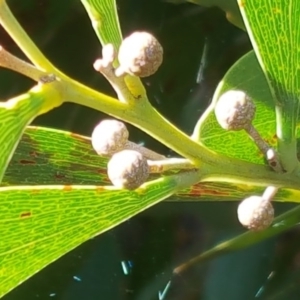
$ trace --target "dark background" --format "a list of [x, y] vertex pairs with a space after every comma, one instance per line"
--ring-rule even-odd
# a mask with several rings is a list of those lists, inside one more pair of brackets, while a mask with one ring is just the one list
[[[66, 300], [95, 299], [120, 300], [131, 299], [138, 300], [159, 299], [158, 293], [163, 290], [169, 280], [174, 267], [213, 245], [244, 231], [238, 223], [236, 216], [237, 203], [187, 202], [163, 202], [106, 233], [83, 244], [46, 268], [5, 296], [4, 300], [57, 299]], [[143, 80], [151, 102], [161, 113], [190, 135], [197, 120], [210, 101], [218, 83], [231, 65], [251, 48], [247, 34], [229, 23], [222, 11], [216, 8], [206, 8], [190, 4], [175, 5], [156, 0], [146, 1], [124, 0], [118, 2], [120, 21], [124, 36], [135, 30], [145, 30], [153, 32], [163, 45], [165, 53], [163, 67], [153, 76]], [[210, 300], [285, 299], [300, 299], [299, 278], [300, 257], [299, 253], [299, 230], [297, 229], [239, 252], [220, 257], [208, 263], [196, 266], [188, 272], [172, 280], [171, 288], [164, 299], [183, 300], [201, 299]], [[114, 92], [104, 78], [94, 71], [92, 65], [95, 59], [100, 56], [101, 48], [85, 11], [79, 0], [33, 0], [19, 1], [8, 1], [12, 9], [25, 29], [50, 60], [65, 73], [94, 88], [114, 96]], [[34, 124], [67, 130], [86, 135], [90, 135], [94, 127], [104, 115], [91, 109], [71, 104], [67, 104], [35, 120]], [[8, 70], [0, 70], [0, 98], [7, 99], [28, 90], [34, 83]], [[143, 142], [149, 147], [164, 154], [171, 154], [168, 149], [130, 125], [131, 140]], [[1, 44], [12, 53], [25, 58], [1, 28], [0, 35]], [[207, 56], [202, 82], [196, 82], [205, 43], [207, 48]], [[120, 265], [124, 260], [129, 270], [127, 276]], [[283, 205], [276, 205], [277, 214], [287, 208]]]

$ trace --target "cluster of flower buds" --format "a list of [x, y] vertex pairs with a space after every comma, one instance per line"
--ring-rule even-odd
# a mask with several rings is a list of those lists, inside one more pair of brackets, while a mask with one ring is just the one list
[[129, 133], [124, 123], [113, 119], [108, 119], [100, 122], [94, 129], [91, 139], [92, 145], [97, 154], [103, 156], [110, 157], [110, 161], [108, 163], [107, 172], [109, 178], [114, 185], [119, 188], [134, 189], [138, 187], [147, 180], [149, 173], [147, 160], [143, 154], [133, 148], [139, 146], [128, 141]]
[[[238, 90], [229, 90], [220, 97], [215, 107], [215, 112], [216, 118], [220, 126], [224, 129], [234, 131], [244, 130], [250, 137], [264, 155], [270, 167], [277, 172], [283, 172], [283, 169], [276, 151], [265, 141], [263, 139], [252, 123], [255, 116], [256, 108], [252, 100], [245, 92]], [[274, 210], [271, 201], [278, 189], [271, 186], [267, 188], [262, 196], [252, 196], [245, 199], [241, 202], [238, 208], [238, 218], [241, 224], [250, 230], [257, 231], [263, 230], [269, 227], [273, 221], [274, 217]]]
[[129, 134], [125, 124], [117, 120], [111, 119], [107, 119], [101, 121], [94, 129], [91, 140], [92, 145], [94, 149], [99, 155], [110, 158], [107, 167], [107, 173], [109, 178], [116, 188], [134, 190], [144, 183], [147, 179], [150, 173], [163, 173], [172, 170], [190, 170], [196, 168], [194, 164], [187, 159], [181, 158], [168, 158], [147, 148], [128, 140]]
[[[146, 181], [150, 173], [161, 173], [167, 170], [179, 168], [196, 168], [190, 162], [184, 159], [166, 159], [166, 157], [132, 142], [128, 140], [129, 133], [124, 123], [116, 120], [103, 120], [94, 129], [91, 140], [94, 150], [100, 155], [110, 158], [107, 168], [108, 176], [115, 187], [133, 190], [137, 188]], [[102, 50], [102, 58], [95, 61], [94, 68], [105, 76], [111, 84], [117, 93], [120, 101], [125, 103], [129, 101], [124, 94], [124, 90], [128, 88], [122, 77], [127, 74], [140, 77], [145, 77], [153, 75], [158, 69], [162, 63], [163, 59], [163, 49], [159, 42], [152, 34], [143, 31], [139, 31], [131, 34], [123, 40], [117, 52], [114, 48], [112, 44], [105, 45]], [[118, 58], [119, 65], [116, 69], [112, 63]]]
[[133, 190], [137, 188], [147, 180], [150, 172], [158, 172], [164, 168], [160, 168], [160, 162], [165, 161], [166, 157], [142, 146], [129, 141], [129, 133], [124, 123], [114, 119], [107, 119], [101, 121], [94, 129], [91, 138], [91, 142], [94, 149], [99, 155], [110, 158], [107, 168], [108, 176], [115, 187]]

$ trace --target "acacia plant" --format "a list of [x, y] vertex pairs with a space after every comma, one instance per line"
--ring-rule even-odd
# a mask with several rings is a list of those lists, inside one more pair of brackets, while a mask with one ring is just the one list
[[[173, 271], [178, 273], [190, 265], [225, 251], [240, 249], [288, 229], [300, 222], [300, 208], [295, 208], [275, 218], [271, 201], [283, 201], [298, 202], [300, 198], [300, 169], [297, 144], [298, 138], [300, 78], [300, 33], [298, 29], [300, 2], [296, 0], [237, 0], [244, 24], [233, 17], [234, 22], [247, 30], [254, 49], [236, 62], [218, 85], [211, 104], [196, 124], [192, 136], [188, 136], [173, 125], [151, 106], [140, 77], [153, 75], [158, 68], [163, 68], [163, 44], [152, 35], [139, 30], [123, 40], [119, 24], [115, 0], [81, 0], [102, 46], [102, 55], [94, 62], [94, 68], [109, 81], [117, 96], [113, 98], [79, 83], [56, 68], [43, 54], [18, 23], [4, 0], [0, 0], [0, 23], [32, 63], [25, 62], [0, 47], [0, 65], [20, 73], [36, 81], [36, 85], [25, 93], [0, 104], [0, 198], [0, 237], [0, 297], [49, 264], [87, 240], [108, 230], [142, 211], [175, 194], [184, 200], [190, 197], [208, 200], [240, 200], [237, 218], [250, 230], [200, 255]], [[33, 119], [65, 103], [71, 102], [98, 110], [110, 116], [96, 127], [91, 138], [53, 129], [29, 126]], [[176, 157], [166, 157], [130, 141], [125, 123], [129, 123], [142, 130], [177, 153]]]

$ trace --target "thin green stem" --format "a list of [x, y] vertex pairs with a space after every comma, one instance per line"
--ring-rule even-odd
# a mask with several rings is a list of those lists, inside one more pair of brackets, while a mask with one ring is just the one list
[[262, 198], [263, 198], [269, 201], [273, 201], [272, 200], [275, 196], [278, 191], [278, 188], [273, 186], [268, 186], [265, 190], [262, 196]]
[[56, 71], [54, 67], [47, 59], [37, 47], [29, 37], [20, 25], [12, 13], [5, 0], [1, 0], [0, 3], [0, 23], [24, 53], [30, 60], [33, 64], [39, 68], [44, 71], [50, 72], [54, 72]]
[[150, 160], [154, 160], [155, 161], [159, 160], [163, 160], [167, 159], [167, 157], [140, 145], [130, 141], [127, 141], [127, 142], [124, 147], [124, 149], [135, 150], [139, 152], [146, 158]]
[[189, 159], [197, 165], [201, 164], [203, 158], [207, 158], [207, 160], [211, 161], [210, 156], [214, 156], [214, 152], [212, 152], [203, 146], [195, 142], [160, 115], [147, 101], [136, 101], [135, 106], [120, 102], [115, 99], [95, 91], [75, 81], [69, 81], [65, 83], [68, 87], [66, 90], [67, 93], [66, 98], [71, 102], [90, 107], [123, 120], [134, 125], [155, 138], [183, 156]]
[[294, 174], [287, 173], [285, 174], [279, 173], [272, 171], [267, 167], [263, 165], [259, 165], [238, 160], [233, 158], [230, 164], [222, 159], [223, 157], [220, 155], [219, 163], [209, 168], [205, 169], [202, 177], [201, 182], [224, 182], [228, 183], [249, 185], [265, 187], [271, 185], [281, 188], [282, 187], [295, 189], [300, 190], [299, 177]]
[[221, 244], [217, 246], [200, 254], [196, 256], [184, 263], [176, 267], [173, 271], [173, 275], [181, 275], [186, 271], [197, 264], [210, 260], [225, 253], [231, 251], [226, 249], [226, 245], [225, 244]]
[[107, 114], [112, 115], [120, 119], [124, 119], [126, 122], [126, 116], [129, 116], [133, 114], [133, 112], [128, 110], [128, 104], [118, 101], [117, 99], [92, 89], [64, 75], [64, 76], [59, 78], [65, 80], [61, 83], [65, 86], [65, 97], [67, 101], [92, 108], [96, 110], [101, 111]]
[[3, 48], [0, 45], [0, 66], [14, 71], [24, 75], [38, 82], [41, 77], [45, 75], [45, 73], [34, 66], [20, 59], [8, 52]]
[[148, 160], [148, 164], [150, 171], [150, 173], [162, 173], [171, 170], [181, 170], [196, 169], [194, 165], [188, 160], [187, 159], [175, 158], [169, 158], [171, 159], [167, 159], [156, 161]]

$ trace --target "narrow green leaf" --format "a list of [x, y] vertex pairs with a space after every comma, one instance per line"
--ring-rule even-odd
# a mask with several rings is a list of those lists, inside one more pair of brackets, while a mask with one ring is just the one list
[[15, 98], [11, 99], [6, 102], [0, 103], [0, 182], [1, 182], [5, 171], [22, 134], [28, 124], [37, 116], [60, 104], [60, 97], [59, 92], [52, 88], [50, 84], [40, 84], [31, 89], [28, 93], [22, 95]]
[[[219, 183], [201, 182], [192, 186], [175, 194], [180, 198], [177, 199], [172, 197], [169, 201], [240, 201], [244, 199], [248, 196], [257, 195], [262, 195], [265, 189], [266, 188], [247, 185], [234, 184], [224, 183]], [[272, 201], [285, 202], [291, 202], [300, 203], [300, 190], [281, 188]]]
[[176, 191], [197, 182], [200, 173], [190, 172], [184, 174], [169, 176], [147, 183], [135, 191], [118, 190], [112, 187], [90, 186], [38, 186], [4, 187], [0, 188], [0, 218], [0, 297], [40, 270], [72, 249], [89, 239], [113, 227], [171, 195]]
[[284, 1], [286, 0], [239, 0], [239, 5], [250, 37], [254, 47], [255, 52], [271, 87], [274, 91], [278, 102], [283, 103], [294, 102], [295, 98], [298, 102], [300, 91], [300, 84], [299, 80], [300, 76], [300, 37], [299, 24], [300, 2], [297, 0]]
[[92, 149], [90, 138], [64, 131], [46, 128], [34, 127], [27, 127], [14, 154], [3, 179], [2, 185], [6, 186], [17, 185], [53, 185], [68, 184], [77, 185], [81, 184], [86, 185], [109, 185], [110, 183], [106, 173], [107, 158], [101, 157]]
[[197, 263], [203, 262], [214, 258], [220, 255], [239, 250], [246, 248], [259, 242], [283, 232], [300, 223], [300, 207], [296, 207], [281, 215], [276, 218], [275, 219], [272, 226], [267, 229], [263, 231], [258, 232], [248, 231], [231, 239], [229, 239], [215, 246], [196, 257], [193, 258], [186, 263], [177, 268], [175, 272], [181, 272], [193, 265]]
[[293, 171], [298, 164], [296, 152], [296, 131], [299, 107], [300, 87], [300, 38], [299, 23], [300, 1], [296, 0], [267, 0], [263, 1], [259, 0], [238, 0], [240, 9], [255, 52], [269, 84], [276, 110], [278, 145], [278, 150], [281, 156], [281, 161], [284, 167], [288, 171]]
[[120, 45], [122, 40], [122, 36], [120, 27], [118, 17], [116, 6], [116, 0], [81, 0], [81, 1], [85, 8], [91, 20], [94, 30], [102, 45], [110, 43], [114, 45], [115, 49], [118, 49]]
[[[29, 126], [25, 131], [7, 169], [1, 186], [25, 185], [110, 185], [106, 170], [107, 163], [107, 159], [99, 156], [95, 152], [92, 148], [90, 138], [64, 131], [46, 128]], [[204, 182], [198, 183], [177, 192], [177, 197], [171, 197], [166, 201], [238, 201], [249, 195], [262, 193], [265, 188], [246, 185], [239, 185], [237, 184]], [[281, 189], [274, 200], [281, 201], [300, 202], [300, 191], [288, 189]], [[157, 175], [152, 175], [151, 180], [157, 179]]]

